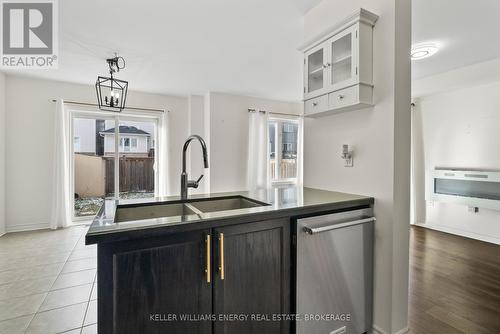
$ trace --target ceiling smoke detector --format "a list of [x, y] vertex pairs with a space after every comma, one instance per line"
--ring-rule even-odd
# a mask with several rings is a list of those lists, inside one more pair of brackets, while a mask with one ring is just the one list
[[432, 44], [427, 44], [423, 45], [417, 45], [413, 47], [412, 46], [411, 55], [411, 59], [414, 60], [418, 60], [427, 58], [432, 56], [437, 53], [439, 49], [436, 45]]

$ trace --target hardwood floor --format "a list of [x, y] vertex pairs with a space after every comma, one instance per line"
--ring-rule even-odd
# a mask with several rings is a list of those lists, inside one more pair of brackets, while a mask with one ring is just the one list
[[420, 227], [412, 226], [410, 236], [410, 265], [409, 326], [411, 334], [484, 333], [500, 334], [500, 246], [427, 229]]

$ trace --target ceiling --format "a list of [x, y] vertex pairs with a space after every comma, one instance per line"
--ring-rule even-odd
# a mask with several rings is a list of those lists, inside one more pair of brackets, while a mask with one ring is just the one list
[[301, 55], [297, 48], [302, 41], [302, 15], [320, 0], [181, 0], [137, 0], [133, 1], [115, 0], [65, 0], [59, 1], [60, 23], [60, 43], [59, 69], [50, 71], [40, 70], [24, 71], [24, 75], [85, 84], [94, 84], [98, 74], [108, 75], [105, 60], [117, 52], [126, 59], [126, 68], [118, 73], [118, 78], [128, 80], [130, 90], [176, 95], [203, 94], [209, 91], [224, 92], [292, 101], [301, 99]]
[[[302, 42], [303, 14], [321, 0], [181, 0], [106, 0], [65, 0], [59, 1], [60, 21], [60, 46], [59, 69], [50, 71], [39, 70], [23, 72], [24, 75], [77, 83], [94, 84], [97, 75], [107, 75], [105, 59], [117, 52], [127, 61], [126, 69], [119, 73], [118, 78], [130, 81], [130, 90], [176, 95], [203, 94], [209, 91], [233, 93], [289, 101], [299, 101], [302, 96], [302, 56], [296, 49]], [[500, 57], [500, 0], [413, 0], [413, 42], [436, 42], [442, 47], [434, 57], [412, 62], [414, 78], [420, 78], [443, 72], [466, 65]]]
[[425, 42], [436, 42], [440, 47], [440, 51], [432, 57], [412, 62], [412, 72], [414, 80], [487, 60], [500, 57], [500, 0], [412, 0], [412, 18], [413, 22], [412, 37], [414, 44]]

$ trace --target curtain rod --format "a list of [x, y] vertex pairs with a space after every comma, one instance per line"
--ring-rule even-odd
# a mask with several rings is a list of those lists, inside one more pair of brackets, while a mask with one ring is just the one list
[[257, 112], [262, 113], [266, 113], [266, 112], [270, 114], [279, 115], [301, 117], [304, 115], [289, 114], [285, 113], [273, 112], [268, 112], [264, 110], [257, 110], [249, 107], [248, 112], [252, 113]]
[[[126, 107], [125, 109], [132, 110], [145, 111], [164, 112], [170, 112], [167, 110], [160, 109], [144, 108], [130, 107]], [[64, 103], [67, 104], [81, 105], [85, 106], [89, 106], [98, 107], [98, 105], [97, 104], [81, 102], [69, 101], [64, 100]], [[55, 99], [50, 100], [53, 102], [54, 102], [58, 101]]]

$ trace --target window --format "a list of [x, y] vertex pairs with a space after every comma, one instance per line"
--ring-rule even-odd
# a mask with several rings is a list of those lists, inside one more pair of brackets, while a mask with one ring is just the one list
[[121, 132], [128, 134], [123, 138], [124, 146], [123, 154], [120, 154], [120, 171], [118, 179], [119, 181], [119, 199], [143, 198], [154, 197], [155, 189], [155, 172], [154, 168], [155, 158], [155, 146], [147, 143], [153, 143], [156, 135], [156, 123], [151, 121], [138, 121], [120, 120], [119, 127]]
[[[74, 197], [73, 204], [73, 216], [77, 218], [95, 215], [106, 198], [114, 196], [114, 175], [115, 171], [114, 164], [114, 145], [110, 144], [106, 149], [107, 153], [105, 157], [104, 153], [104, 148], [105, 140], [101, 134], [112, 128], [113, 121], [101, 118], [73, 117], [72, 122], [73, 140], [74, 144], [73, 148], [72, 169], [73, 177], [72, 192]], [[78, 146], [76, 143], [76, 138], [78, 138]]]
[[74, 152], [79, 152], [81, 151], [80, 144], [80, 137], [74, 137], [73, 142]]
[[276, 164], [277, 166], [276, 160], [277, 132], [277, 122], [273, 121], [270, 121], [269, 126], [269, 147], [270, 147], [269, 151], [270, 153], [269, 157], [270, 171], [270, 177], [272, 182], [277, 181], [278, 179], [277, 171]]
[[[156, 160], [154, 152], [157, 132], [157, 118], [151, 117], [123, 115], [118, 116], [110, 115], [96, 117], [94, 113], [79, 112], [75, 111], [72, 114], [72, 123], [73, 153], [71, 161], [72, 167], [72, 193], [74, 193], [73, 208], [73, 216], [76, 221], [80, 217], [87, 218], [96, 214], [105, 198], [125, 198], [129, 199], [154, 197], [158, 178], [157, 172], [154, 168]], [[119, 130], [119, 138], [115, 140], [117, 126]]]
[[138, 150], [138, 138], [125, 137], [121, 137], [120, 140], [120, 152], [137, 152]]
[[130, 150], [130, 138], [122, 138], [124, 143], [123, 147], [125, 152], [129, 152]]
[[292, 132], [296, 131], [296, 125], [291, 123], [284, 123], [283, 126], [283, 132]]
[[297, 182], [297, 165], [298, 131], [299, 121], [287, 119], [272, 118], [269, 122], [269, 157], [271, 180], [274, 183], [293, 183]]

